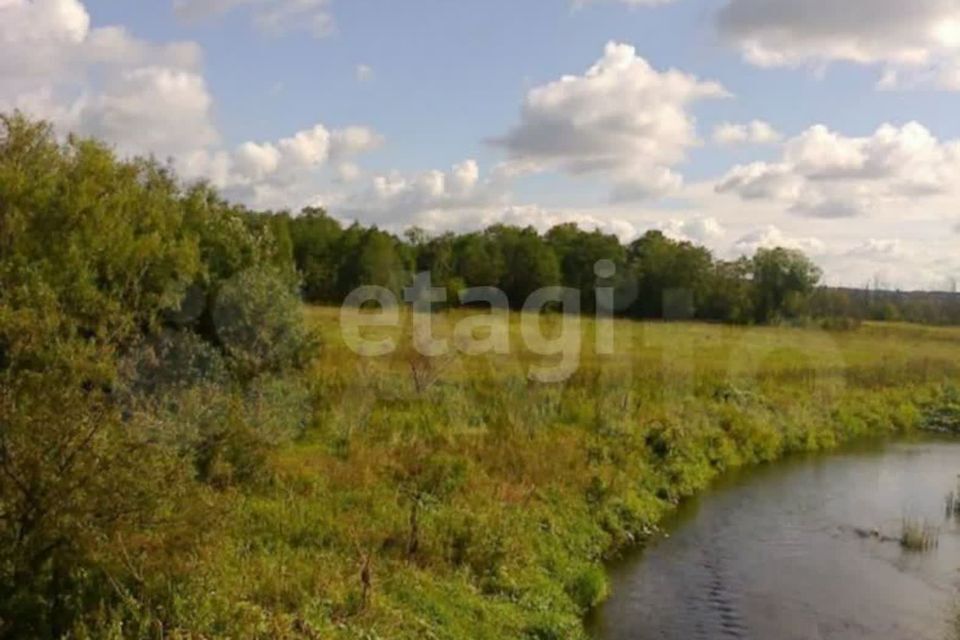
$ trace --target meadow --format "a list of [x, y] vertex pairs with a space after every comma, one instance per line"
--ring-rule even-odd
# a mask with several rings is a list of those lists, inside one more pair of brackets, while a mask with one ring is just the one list
[[[830, 449], [850, 440], [908, 433], [922, 426], [926, 410], [942, 402], [960, 373], [960, 330], [896, 324], [868, 324], [851, 331], [616, 321], [614, 354], [594, 354], [595, 320], [582, 321], [583, 352], [578, 369], [564, 383], [531, 383], [526, 373], [543, 359], [524, 350], [516, 315], [510, 318], [511, 355], [422, 357], [412, 349], [409, 314], [398, 329], [374, 329], [377, 338], [393, 336], [399, 348], [389, 356], [370, 358], [353, 353], [340, 338], [339, 309], [310, 307], [305, 312], [323, 347], [309, 369], [312, 418], [299, 440], [270, 455], [268, 481], [223, 503], [219, 525], [187, 578], [175, 586], [179, 608], [171, 616], [186, 635], [277, 638], [581, 638], [583, 615], [607, 595], [604, 563], [652, 534], [667, 511], [725, 471], [741, 465], [766, 463], [794, 452]], [[472, 312], [450, 311], [434, 317], [440, 337]], [[561, 321], [554, 315], [541, 321], [546, 334]]]

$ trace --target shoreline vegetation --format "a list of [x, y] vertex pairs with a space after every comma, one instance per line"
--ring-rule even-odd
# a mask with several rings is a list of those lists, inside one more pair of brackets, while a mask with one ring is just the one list
[[[729, 469], [774, 461], [792, 452], [828, 450], [849, 441], [928, 429], [957, 432], [960, 328], [813, 316], [816, 268], [797, 252], [772, 249], [733, 271], [698, 247], [649, 234], [629, 247], [617, 286], [645, 290], [636, 315], [704, 319], [687, 312], [702, 293], [738, 315], [727, 324], [615, 320], [612, 348], [597, 348], [598, 319], [585, 314], [571, 335], [563, 313], [509, 314], [499, 329], [511, 347], [500, 354], [424, 356], [417, 350], [413, 314], [403, 310], [395, 327], [364, 328], [367, 339], [393, 338], [396, 348], [379, 358], [359, 356], [344, 343], [340, 309], [302, 304], [308, 283], [338, 282], [399, 287], [396, 258], [432, 272], [428, 239], [405, 242], [375, 229], [343, 229], [336, 250], [290, 230], [291, 219], [233, 207], [205, 185], [182, 187], [168, 169], [151, 160], [119, 161], [110, 149], [90, 139], [59, 142], [47, 126], [13, 115], [0, 122], [0, 639], [279, 638], [538, 640], [582, 638], [584, 615], [608, 595], [604, 562], [653, 535], [665, 514]], [[503, 260], [511, 301], [540, 282], [513, 275], [589, 276], [588, 298], [596, 294], [595, 263], [561, 259], [536, 231], [501, 228], [476, 240], [474, 267]], [[458, 344], [458, 329], [484, 313], [476, 309], [447, 309], [431, 314], [437, 335]], [[569, 348], [548, 356], [529, 349], [520, 320], [531, 318], [538, 334]], [[537, 382], [530, 372], [572, 354], [576, 365], [553, 383]], [[563, 237], [576, 244], [604, 238], [567, 228]], [[948, 317], [956, 300], [947, 298], [931, 317]]]

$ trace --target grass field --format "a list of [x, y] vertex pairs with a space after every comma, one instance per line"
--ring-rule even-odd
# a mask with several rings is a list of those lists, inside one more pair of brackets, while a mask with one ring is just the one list
[[[596, 321], [584, 320], [578, 365], [562, 383], [531, 382], [530, 367], [553, 363], [560, 357], [536, 355], [524, 348], [517, 316], [507, 326], [512, 351], [502, 355], [422, 357], [413, 348], [409, 314], [399, 329], [374, 328], [370, 334], [396, 340], [396, 352], [379, 358], [359, 357], [342, 342], [338, 309], [309, 308], [306, 312], [323, 345], [310, 374], [311, 423], [300, 440], [271, 458], [272, 478], [256, 492], [231, 498], [203, 556], [197, 558], [188, 584], [177, 585], [182, 627], [213, 635], [272, 638], [580, 638], [583, 614], [607, 595], [603, 562], [651, 534], [667, 511], [728, 468], [774, 460], [790, 452], [828, 449], [852, 438], [889, 435], [918, 428], [926, 408], [960, 377], [960, 330], [888, 324], [835, 333], [804, 329], [616, 322], [613, 355], [595, 353]], [[440, 336], [450, 336], [469, 313], [451, 312], [434, 316]], [[543, 319], [545, 332], [560, 330], [560, 317]], [[574, 347], [578, 337], [569, 335], [563, 346]]]

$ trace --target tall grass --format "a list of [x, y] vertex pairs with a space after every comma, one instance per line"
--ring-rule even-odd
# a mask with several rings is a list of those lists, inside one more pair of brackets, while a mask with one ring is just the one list
[[900, 541], [901, 546], [907, 551], [924, 552], [936, 548], [939, 544], [940, 531], [938, 527], [924, 520], [919, 520], [908, 518], [904, 518], [902, 522]]
[[[398, 351], [382, 358], [361, 358], [348, 349], [339, 334], [337, 309], [309, 308], [305, 312], [325, 344], [309, 376], [314, 411], [302, 440], [271, 457], [271, 480], [252, 495], [228, 496], [222, 524], [186, 582], [172, 586], [177, 597], [169, 617], [178, 629], [211, 637], [280, 638], [582, 638], [581, 616], [606, 595], [602, 564], [627, 546], [644, 541], [673, 506], [730, 468], [774, 460], [791, 451], [827, 450], [853, 438], [901, 433], [920, 427], [925, 406], [936, 399], [944, 382], [960, 378], [960, 331], [868, 324], [857, 330], [834, 333], [802, 329], [617, 322], [615, 353], [603, 356], [594, 349], [595, 322], [584, 321], [581, 364], [567, 380], [552, 385], [529, 380], [529, 366], [553, 362], [524, 349], [516, 316], [509, 322], [510, 354], [424, 360], [410, 347], [410, 327], [370, 329], [371, 336], [395, 338]], [[453, 327], [470, 313], [458, 311], [436, 315], [438, 337], [453, 336]]]

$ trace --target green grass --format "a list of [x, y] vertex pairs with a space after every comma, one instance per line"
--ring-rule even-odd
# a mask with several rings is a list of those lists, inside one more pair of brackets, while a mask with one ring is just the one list
[[[227, 494], [220, 524], [187, 576], [171, 586], [180, 605], [171, 615], [184, 637], [303, 638], [360, 638], [537, 639], [582, 637], [582, 615], [607, 595], [603, 564], [628, 546], [643, 542], [676, 504], [730, 468], [773, 461], [791, 452], [827, 450], [852, 439], [903, 433], [920, 427], [925, 410], [960, 373], [960, 330], [870, 323], [855, 331], [832, 333], [802, 329], [618, 322], [615, 355], [597, 355], [593, 349], [594, 321], [583, 323], [584, 353], [576, 373], [558, 385], [530, 382], [527, 369], [545, 360], [521, 348], [517, 317], [508, 327], [514, 348], [510, 355], [422, 359], [412, 353], [409, 329], [372, 331], [398, 339], [398, 353], [378, 359], [360, 358], [346, 348], [338, 332], [338, 310], [312, 307], [305, 311], [325, 346], [309, 374], [314, 400], [312, 422], [303, 440], [278, 452], [270, 461], [271, 480], [252, 494]], [[445, 336], [468, 312], [450, 312], [435, 317]]]

